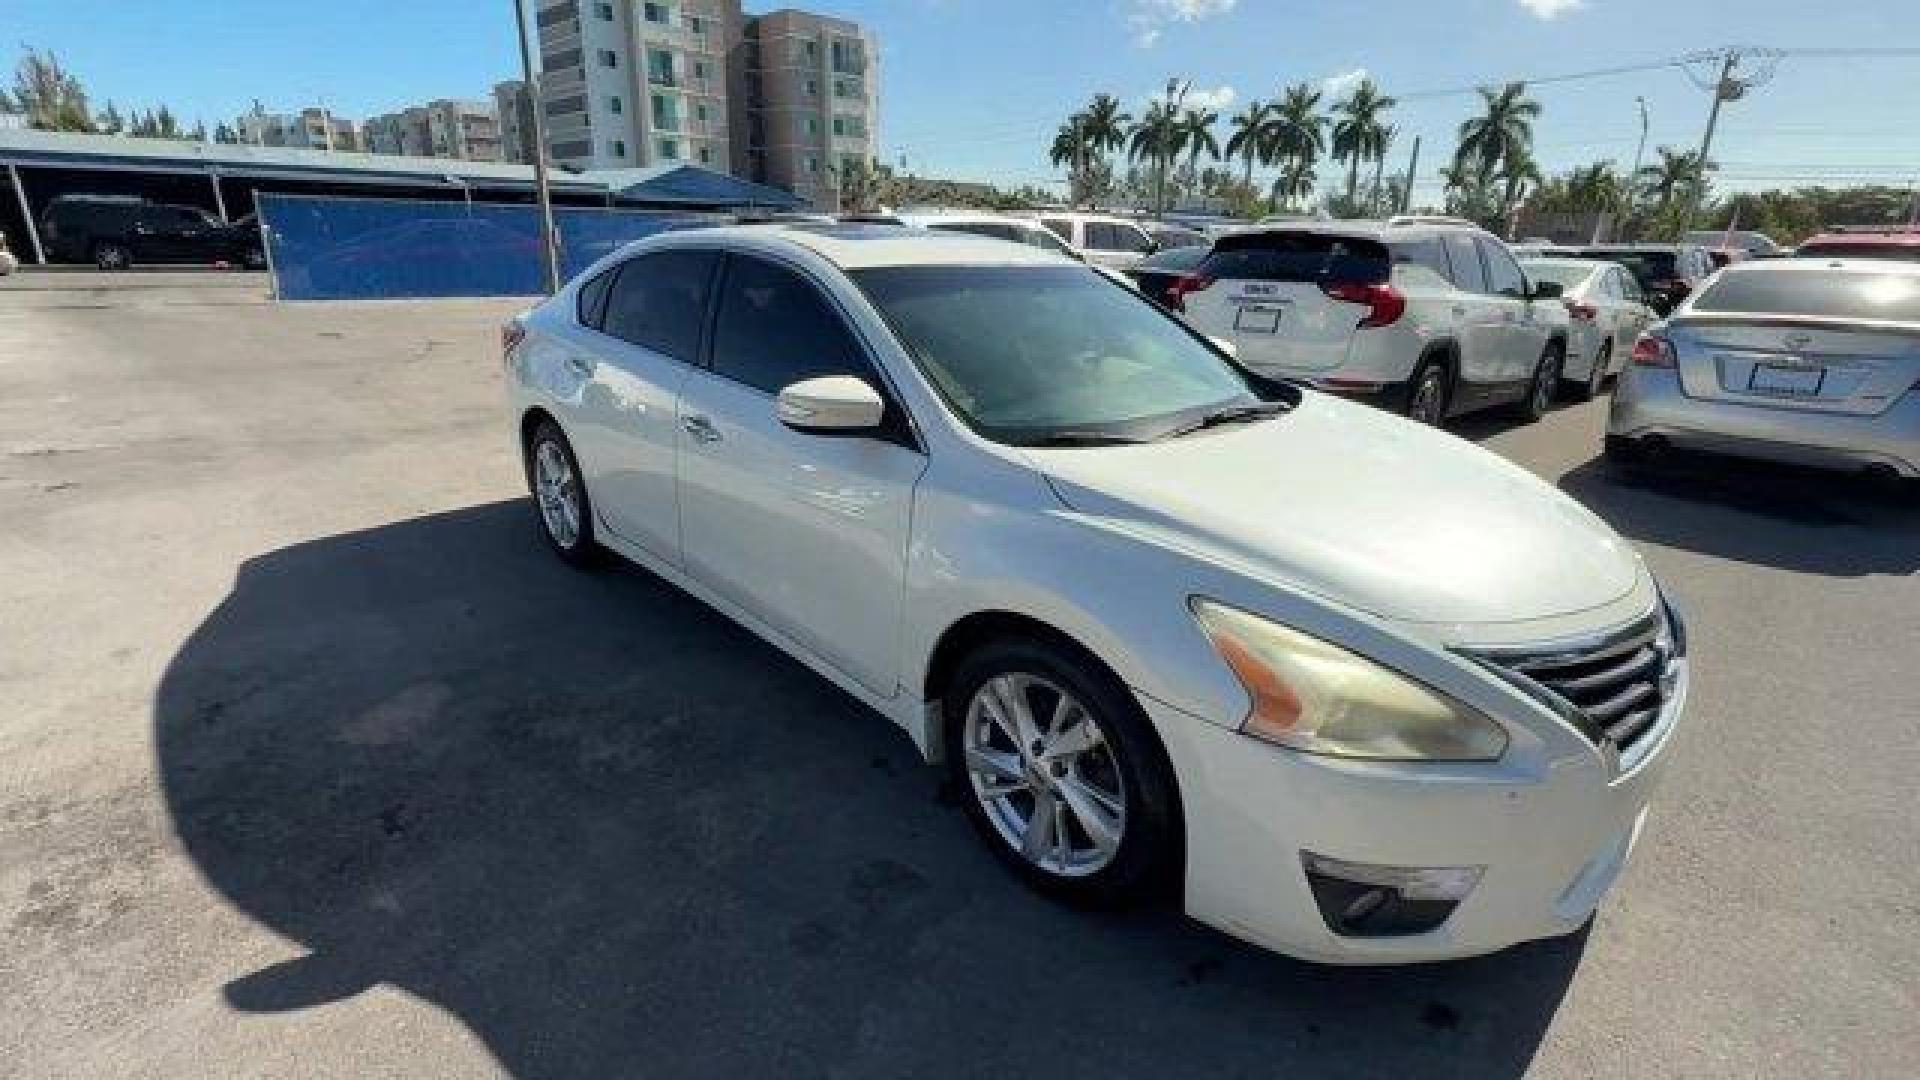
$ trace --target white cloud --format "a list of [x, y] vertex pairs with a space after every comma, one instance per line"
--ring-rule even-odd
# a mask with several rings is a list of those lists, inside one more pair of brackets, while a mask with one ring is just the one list
[[[1234, 88], [1229, 85], [1223, 84], [1213, 89], [1198, 87], [1190, 87], [1181, 102], [1181, 109], [1197, 109], [1223, 111], [1236, 100], [1237, 94]], [[1164, 90], [1144, 96], [1143, 105], [1167, 100], [1167, 95]]]
[[1155, 44], [1166, 26], [1173, 23], [1192, 23], [1230, 12], [1239, 0], [1128, 0], [1125, 21], [1136, 45], [1144, 49]]
[[1326, 77], [1320, 84], [1320, 89], [1324, 97], [1330, 101], [1346, 95], [1370, 75], [1366, 68], [1356, 68], [1351, 70]]
[[1520, 6], [1539, 19], [1549, 21], [1569, 12], [1581, 9], [1585, 6], [1585, 0], [1518, 0]]

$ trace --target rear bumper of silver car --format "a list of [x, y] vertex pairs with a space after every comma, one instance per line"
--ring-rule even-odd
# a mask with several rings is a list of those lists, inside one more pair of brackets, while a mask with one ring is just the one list
[[1608, 428], [1610, 440], [1642, 446], [1653, 444], [1848, 471], [1889, 471], [1904, 477], [1920, 478], [1920, 392], [1910, 391], [1878, 416], [1849, 416], [1770, 406], [1691, 398], [1684, 393], [1674, 370], [1630, 367], [1622, 374], [1612, 400]]

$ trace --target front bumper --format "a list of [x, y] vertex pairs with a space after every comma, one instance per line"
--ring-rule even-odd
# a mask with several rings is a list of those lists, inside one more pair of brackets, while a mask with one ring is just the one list
[[1920, 392], [1911, 390], [1877, 416], [1851, 416], [1690, 397], [1683, 392], [1676, 370], [1630, 367], [1622, 375], [1612, 398], [1608, 434], [1634, 443], [1655, 438], [1675, 447], [1851, 471], [1880, 466], [1906, 477], [1920, 477]]
[[[1537, 772], [1470, 778], [1422, 765], [1346, 761], [1304, 754], [1266, 744], [1149, 698], [1143, 702], [1162, 737], [1178, 779], [1187, 833], [1185, 904], [1188, 914], [1229, 934], [1294, 957], [1333, 964], [1388, 964], [1443, 960], [1491, 953], [1524, 941], [1570, 933], [1584, 924], [1623, 867], [1645, 821], [1649, 799], [1666, 767], [1669, 745], [1688, 692], [1685, 662], [1661, 717], [1617, 775], [1599, 750], [1554, 760]], [[1348, 937], [1331, 931], [1313, 896], [1300, 858], [1303, 851], [1353, 862], [1409, 867], [1485, 867], [1483, 876], [1442, 925], [1428, 932], [1394, 937]]]

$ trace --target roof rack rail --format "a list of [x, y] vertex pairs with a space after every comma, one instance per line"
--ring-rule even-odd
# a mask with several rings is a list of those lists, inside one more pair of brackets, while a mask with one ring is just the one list
[[1478, 223], [1462, 217], [1446, 215], [1422, 214], [1407, 214], [1403, 215], [1393, 215], [1386, 220], [1386, 224], [1391, 227], [1414, 225], [1431, 225], [1436, 224], [1455, 225], [1479, 228]]

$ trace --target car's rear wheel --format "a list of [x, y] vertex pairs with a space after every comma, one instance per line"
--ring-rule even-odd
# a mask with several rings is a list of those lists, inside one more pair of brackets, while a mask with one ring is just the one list
[[1410, 381], [1405, 413], [1408, 418], [1432, 426], [1440, 426], [1446, 418], [1449, 393], [1449, 381], [1446, 366], [1437, 359], [1428, 359], [1422, 363]]
[[104, 271], [118, 271], [128, 269], [132, 263], [130, 251], [126, 245], [116, 242], [100, 242], [94, 246], [93, 257], [97, 267]]
[[968, 817], [994, 853], [1037, 889], [1072, 903], [1106, 908], [1136, 901], [1157, 891], [1178, 871], [1180, 844], [1176, 790], [1165, 754], [1136, 700], [1111, 674], [1074, 651], [1044, 641], [1013, 639], [989, 644], [963, 661], [942, 703], [951, 780]]
[[1537, 363], [1525, 395], [1514, 407], [1515, 415], [1521, 420], [1529, 423], [1540, 419], [1550, 410], [1564, 367], [1564, 346], [1558, 340], [1548, 344]]
[[551, 420], [542, 420], [535, 426], [525, 448], [528, 479], [543, 534], [549, 544], [562, 559], [575, 566], [586, 567], [596, 565], [601, 561], [601, 551], [595, 539], [592, 508], [577, 460], [564, 434]]

